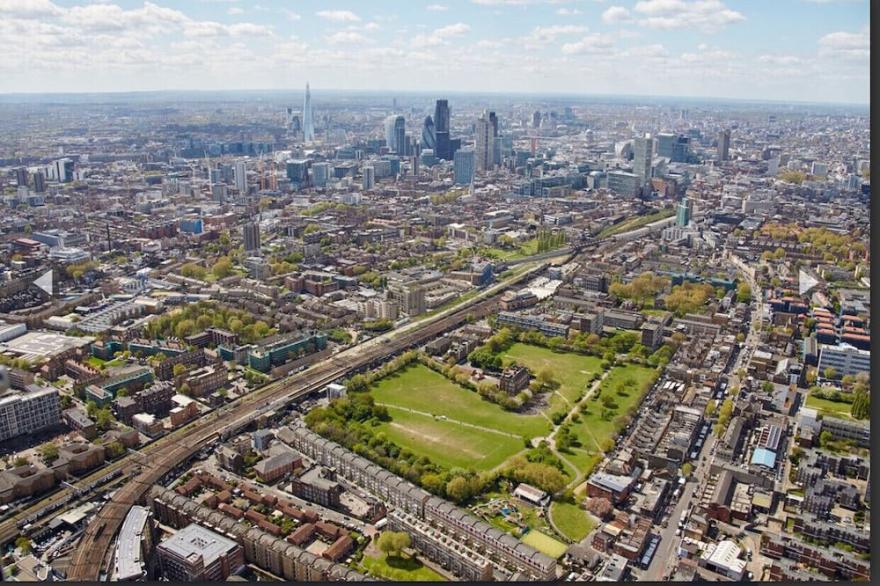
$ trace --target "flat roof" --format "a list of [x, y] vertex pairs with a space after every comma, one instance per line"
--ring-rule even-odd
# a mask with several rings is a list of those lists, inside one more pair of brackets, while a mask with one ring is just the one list
[[776, 452], [765, 448], [759, 447], [754, 450], [751, 460], [751, 464], [764, 466], [768, 468], [775, 468]]
[[160, 544], [159, 548], [169, 552], [182, 559], [186, 559], [193, 555], [202, 557], [204, 565], [207, 567], [223, 555], [237, 547], [237, 543], [210, 530], [197, 524], [191, 524], [178, 531], [171, 537]]
[[144, 507], [134, 505], [130, 510], [123, 523], [117, 543], [115, 575], [116, 580], [129, 580], [138, 578], [143, 576], [144, 570], [140, 547], [144, 529], [150, 512]]

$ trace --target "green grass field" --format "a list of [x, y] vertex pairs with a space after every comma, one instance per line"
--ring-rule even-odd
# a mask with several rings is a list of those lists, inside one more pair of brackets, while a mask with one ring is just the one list
[[560, 558], [569, 547], [565, 544], [541, 532], [532, 530], [527, 533], [521, 540], [524, 543], [549, 556], [555, 559]]
[[586, 356], [574, 353], [554, 352], [548, 348], [515, 342], [502, 356], [505, 365], [515, 360], [518, 364], [526, 366], [535, 374], [545, 368], [549, 368], [553, 373], [555, 379], [561, 384], [558, 390], [571, 404], [575, 401], [579, 393], [585, 389], [587, 382], [594, 373], [601, 372], [601, 358], [594, 356]]
[[560, 453], [578, 469], [579, 477], [587, 476], [602, 459], [603, 455], [596, 450], [588, 451], [582, 448], [573, 448], [566, 452]]
[[379, 557], [372, 557], [364, 556], [361, 563], [370, 574], [376, 577], [396, 581], [446, 581], [444, 577], [433, 570], [425, 566], [417, 559], [407, 557], [399, 558], [388, 558], [384, 553]]
[[810, 408], [814, 408], [827, 415], [844, 419], [852, 419], [851, 414], [851, 404], [844, 402], [838, 402], [818, 397], [811, 394], [806, 399], [806, 406]]
[[[614, 418], [626, 414], [629, 409], [639, 404], [652, 383], [656, 373], [654, 369], [646, 366], [631, 364], [624, 364], [613, 368], [600, 385], [599, 400], [594, 397], [583, 403], [587, 406], [588, 412], [579, 414], [580, 421], [573, 426], [573, 430], [578, 436], [581, 442], [581, 448], [590, 451], [599, 450], [604, 440], [614, 437], [615, 431]], [[600, 398], [605, 396], [611, 396], [618, 405], [610, 419], [603, 419], [601, 415], [604, 408]], [[628, 391], [626, 396], [618, 395], [616, 391], [622, 381], [633, 380], [634, 388]]]
[[564, 502], [554, 502], [551, 506], [550, 511], [554, 524], [564, 535], [573, 541], [577, 542], [585, 538], [596, 525], [592, 517], [585, 511], [575, 504]]
[[[492, 469], [523, 449], [522, 435], [531, 437], [546, 434], [550, 428], [549, 422], [540, 415], [527, 416], [505, 411], [498, 406], [482, 399], [475, 393], [459, 386], [425, 366], [418, 363], [383, 379], [374, 385], [371, 392], [377, 402], [388, 406], [392, 421], [382, 424], [379, 429], [400, 446], [427, 457], [441, 466], [471, 468], [478, 471]], [[446, 416], [446, 420], [433, 417]], [[475, 428], [461, 423], [479, 426]]]
[[389, 406], [389, 412], [393, 420], [382, 424], [378, 429], [398, 445], [421, 455], [427, 456], [431, 461], [448, 468], [460, 467], [465, 469], [472, 468], [477, 471], [488, 470], [502, 463], [511, 456], [524, 449], [523, 440], [463, 426], [449, 421], [438, 420], [398, 409]]
[[461, 387], [450, 381], [440, 374], [418, 363], [379, 381], [370, 391], [377, 402], [384, 404], [412, 409], [513, 434], [520, 438], [525, 435], [536, 436], [548, 433], [550, 426], [546, 419], [538, 415], [527, 416], [505, 411], [499, 406], [483, 399], [476, 393]]

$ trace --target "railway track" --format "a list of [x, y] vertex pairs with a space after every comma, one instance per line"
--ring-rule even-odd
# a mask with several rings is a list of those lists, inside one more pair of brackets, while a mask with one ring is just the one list
[[[142, 502], [148, 490], [181, 464], [187, 461], [200, 450], [222, 436], [225, 431], [236, 431], [245, 427], [260, 415], [259, 407], [269, 407], [279, 401], [289, 402], [303, 397], [350, 373], [406, 350], [457, 326], [471, 316], [477, 320], [496, 310], [499, 291], [490, 297], [454, 312], [447, 316], [380, 340], [366, 349], [355, 347], [305, 371], [301, 375], [273, 383], [256, 392], [244, 397], [229, 410], [219, 416], [209, 416], [152, 444], [153, 450], [162, 454], [115, 493], [111, 501], [102, 508], [88, 525], [71, 561], [68, 579], [74, 581], [94, 581], [99, 579], [111, 543], [131, 507]], [[529, 276], [531, 270], [522, 276]], [[163, 447], [171, 450], [163, 452]]]

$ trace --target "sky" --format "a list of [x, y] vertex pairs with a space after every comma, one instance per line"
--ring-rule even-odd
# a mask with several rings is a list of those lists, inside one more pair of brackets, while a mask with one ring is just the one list
[[868, 104], [869, 100], [869, 0], [374, 0], [370, 2], [334, 0], [90, 0], [0, 0], [0, 93], [89, 92], [168, 90], [296, 89], [309, 81], [313, 90], [446, 91], [645, 95]]

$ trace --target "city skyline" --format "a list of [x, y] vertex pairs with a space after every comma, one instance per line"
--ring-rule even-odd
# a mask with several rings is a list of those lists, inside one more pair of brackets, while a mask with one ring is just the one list
[[[142, 3], [25, 2], [0, 1], [0, 32], [5, 43], [0, 69], [5, 75], [4, 93], [43, 93], [181, 90], [272, 90], [302, 88], [306, 80], [325, 90], [512, 92], [587, 95], [687, 96], [697, 98], [745, 99], [867, 104], [869, 79], [868, 3], [861, 0], [795, 0], [771, 3], [675, 0], [538, 2], [522, 0], [486, 0], [408, 5], [389, 3], [371, 9], [341, 1], [330, 7], [303, 1], [292, 7], [275, 1], [251, 6], [239, 1], [206, 0], [181, 6], [172, 2]], [[57, 51], [63, 45], [69, 62], [64, 69], [57, 68]], [[796, 9], [799, 19], [782, 18]], [[249, 75], [229, 75], [240, 68]], [[403, 63], [408, 74], [399, 75]]]

